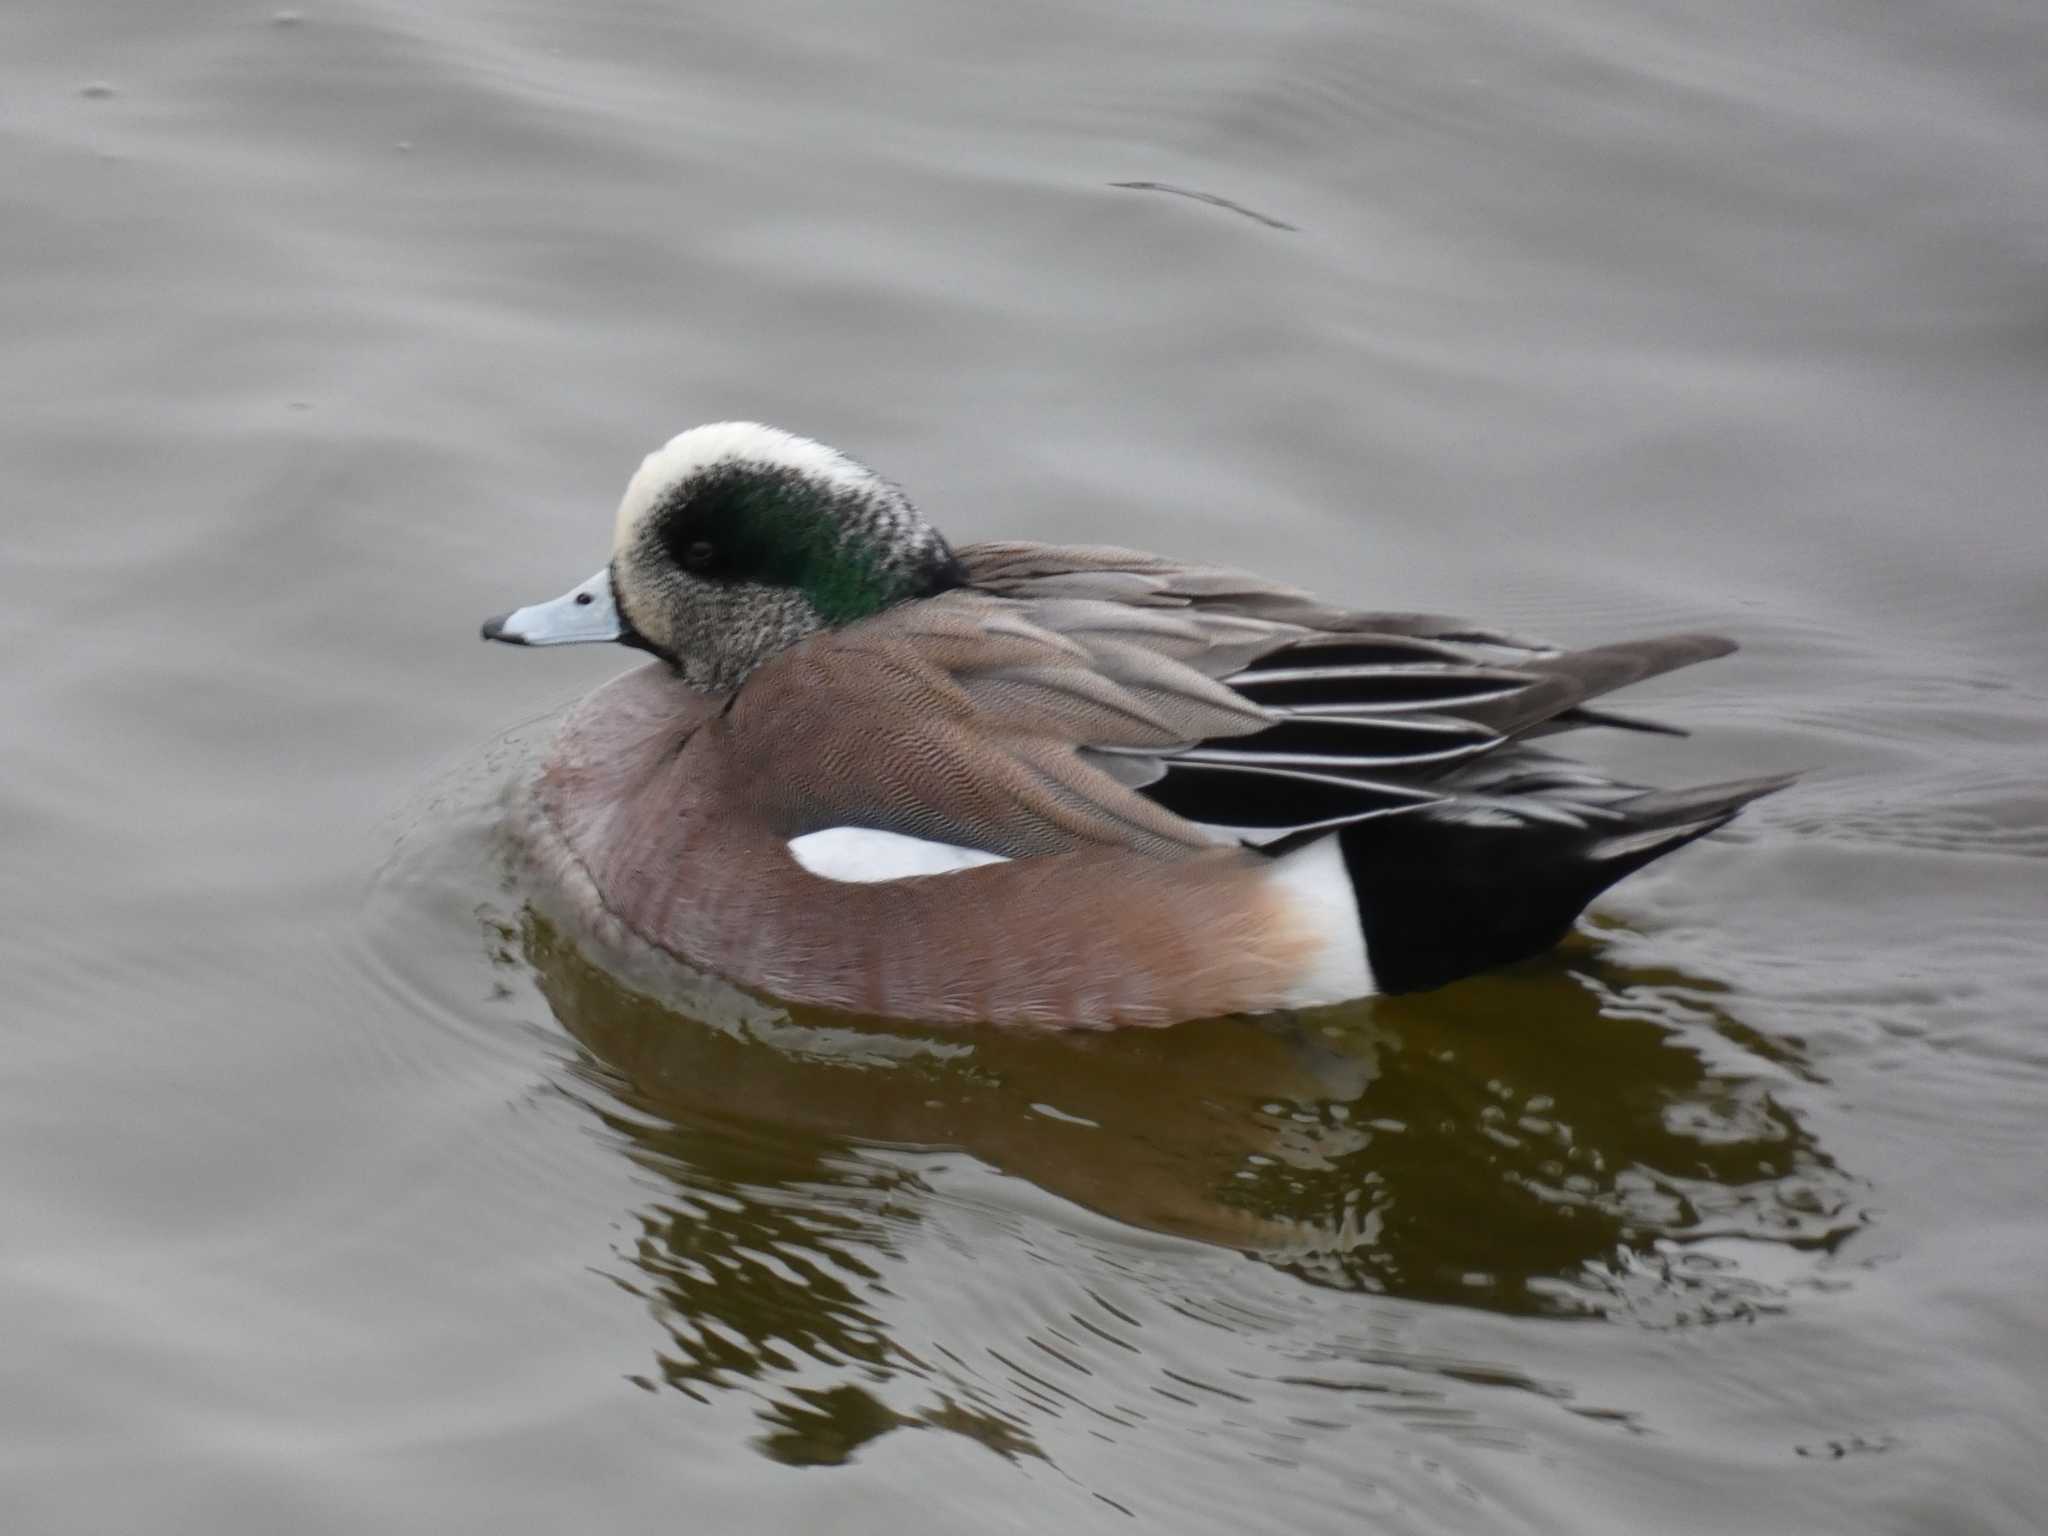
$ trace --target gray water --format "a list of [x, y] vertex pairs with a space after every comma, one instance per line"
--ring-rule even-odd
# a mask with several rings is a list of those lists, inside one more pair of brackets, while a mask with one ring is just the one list
[[[2033, 1532], [2048, 1491], [2048, 786], [2048, 17], [2030, 3], [1409, 3], [971, 7], [333, 0], [292, 12], [182, 0], [16, 0], [0, 12], [0, 450], [8, 530], [0, 572], [0, 1320], [0, 1499], [9, 1531], [716, 1531]], [[1742, 654], [1642, 691], [1695, 740], [1607, 743], [1608, 762], [1669, 783], [1806, 768], [1803, 784], [1616, 892], [1558, 958], [1399, 1003], [1086, 1042], [844, 1026], [697, 986], [652, 1001], [590, 960], [534, 907], [502, 827], [554, 711], [629, 659], [479, 646], [479, 617], [560, 590], [603, 560], [611, 505], [638, 455], [687, 423], [736, 415], [783, 423], [874, 462], [953, 536], [1111, 540], [1257, 568], [1356, 604], [1461, 610], [1575, 643], [1691, 626], [1738, 635]]]

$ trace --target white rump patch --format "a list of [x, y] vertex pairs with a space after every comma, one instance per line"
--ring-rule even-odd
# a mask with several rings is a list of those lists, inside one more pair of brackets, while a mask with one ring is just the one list
[[1285, 892], [1299, 921], [1322, 941], [1319, 951], [1302, 973], [1287, 1000], [1290, 1007], [1312, 1007], [1374, 995], [1378, 991], [1368, 960], [1356, 896], [1336, 836], [1326, 836], [1275, 860], [1269, 878]]
[[927, 840], [884, 830], [838, 827], [805, 834], [788, 841], [789, 852], [806, 871], [820, 878], [842, 882], [861, 883], [950, 873], [987, 864], [1008, 862], [1005, 856], [963, 846]]

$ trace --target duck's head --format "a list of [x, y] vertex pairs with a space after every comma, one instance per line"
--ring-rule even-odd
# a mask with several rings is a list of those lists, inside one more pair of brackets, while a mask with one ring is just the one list
[[526, 646], [611, 641], [644, 648], [667, 660], [692, 686], [714, 691], [732, 690], [759, 664], [811, 634], [857, 621], [901, 602], [935, 594], [961, 583], [960, 567], [943, 538], [920, 516], [899, 488], [833, 448], [756, 422], [728, 422], [692, 427], [646, 458], [626, 488], [617, 513], [610, 563], [558, 599], [513, 611], [485, 622], [483, 637]]

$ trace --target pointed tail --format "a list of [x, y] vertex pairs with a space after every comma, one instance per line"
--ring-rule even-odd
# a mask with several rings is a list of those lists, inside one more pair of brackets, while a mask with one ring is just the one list
[[1337, 831], [1378, 991], [1389, 993], [1422, 990], [1540, 953], [1560, 941], [1586, 906], [1610, 885], [1670, 852], [1728, 823], [1744, 806], [1789, 784], [1790, 775], [1639, 794], [1606, 804], [1604, 816], [1520, 818], [1495, 800], [1480, 808], [1455, 801], [1418, 811], [1354, 823]]

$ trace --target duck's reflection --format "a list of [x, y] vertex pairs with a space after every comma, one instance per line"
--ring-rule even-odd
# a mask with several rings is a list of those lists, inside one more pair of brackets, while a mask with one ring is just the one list
[[[683, 1012], [622, 986], [531, 912], [522, 947], [555, 1014], [588, 1054], [575, 1070], [596, 1093], [579, 1093], [675, 1191], [641, 1214], [632, 1285], [652, 1285], [677, 1347], [662, 1372], [683, 1390], [765, 1370], [892, 1371], [892, 1350], [865, 1303], [898, 1224], [916, 1219], [901, 1163], [858, 1154], [877, 1145], [954, 1149], [1122, 1223], [1239, 1249], [1321, 1284], [1521, 1313], [1703, 1321], [1776, 1303], [1727, 1256], [1745, 1241], [1829, 1249], [1859, 1224], [1853, 1188], [1783, 1099], [1805, 1069], [1795, 1051], [1744, 1035], [1716, 1011], [1708, 986], [1677, 975], [1619, 971], [1583, 956], [1465, 982], [1449, 990], [1284, 1021], [1221, 1020], [1104, 1035], [922, 1029], [789, 1014], [708, 982], [663, 985]], [[786, 1401], [790, 1452], [812, 1460], [904, 1421], [870, 1397], [828, 1383]], [[1007, 1453], [1030, 1449], [1012, 1418], [989, 1405], [949, 1396], [934, 1411]]]

